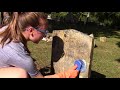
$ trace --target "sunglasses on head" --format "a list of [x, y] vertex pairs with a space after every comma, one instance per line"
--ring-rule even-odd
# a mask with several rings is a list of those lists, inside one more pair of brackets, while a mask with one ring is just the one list
[[36, 27], [35, 29], [40, 32], [44, 34], [45, 36], [50, 32], [47, 30], [41, 30], [40, 28]]

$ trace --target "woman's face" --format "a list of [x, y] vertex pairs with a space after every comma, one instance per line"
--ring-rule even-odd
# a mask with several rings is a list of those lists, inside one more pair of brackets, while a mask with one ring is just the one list
[[44, 38], [43, 37], [47, 36], [45, 34], [45, 32], [48, 27], [47, 20], [43, 19], [39, 19], [40, 25], [36, 28], [33, 27], [33, 29], [32, 38], [30, 40], [35, 43], [39, 43], [40, 40]]

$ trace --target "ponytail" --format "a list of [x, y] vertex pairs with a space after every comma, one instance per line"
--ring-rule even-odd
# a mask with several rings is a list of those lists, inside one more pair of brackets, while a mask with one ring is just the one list
[[13, 14], [13, 18], [9, 26], [11, 31], [11, 35], [12, 39], [14, 42], [22, 40], [21, 39], [21, 31], [18, 24], [18, 20], [19, 16], [18, 12], [14, 12]]
[[20, 40], [21, 38], [20, 37], [21, 33], [18, 26], [18, 15], [19, 17], [18, 12], [14, 12], [12, 18], [11, 22], [8, 24], [8, 26], [5, 31], [0, 34], [2, 36], [3, 36], [0, 43], [2, 46], [2, 47], [6, 44], [12, 41], [12, 40], [15, 41], [15, 42]]

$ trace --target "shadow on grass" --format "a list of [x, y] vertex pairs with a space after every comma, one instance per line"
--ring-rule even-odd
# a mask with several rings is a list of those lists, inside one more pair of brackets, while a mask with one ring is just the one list
[[118, 59], [115, 60], [120, 63], [120, 58]]
[[106, 78], [106, 76], [97, 72], [93, 71], [91, 71], [91, 77], [89, 78]]
[[115, 44], [118, 45], [116, 46], [120, 47], [120, 42], [119, 42]]

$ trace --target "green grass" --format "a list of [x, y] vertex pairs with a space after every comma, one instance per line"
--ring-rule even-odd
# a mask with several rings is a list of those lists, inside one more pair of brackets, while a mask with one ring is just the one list
[[[101, 76], [103, 75], [107, 78], [120, 78], [120, 46], [116, 43], [120, 43], [120, 39], [118, 38], [114, 38], [110, 37], [112, 38], [107, 38], [107, 42], [100, 42], [98, 37], [96, 40], [95, 38], [96, 44], [98, 47], [94, 48], [93, 60], [92, 65], [92, 70], [100, 74], [101, 74]], [[95, 77], [97, 77], [96, 75]]]
[[41, 68], [48, 66], [50, 66], [50, 61], [51, 63], [50, 59], [51, 61], [51, 56], [52, 42], [46, 42], [41, 40], [38, 44], [35, 44], [31, 42], [28, 43], [28, 47], [31, 52], [32, 57], [37, 60], [36, 61], [36, 62], [38, 66], [36, 67]]

